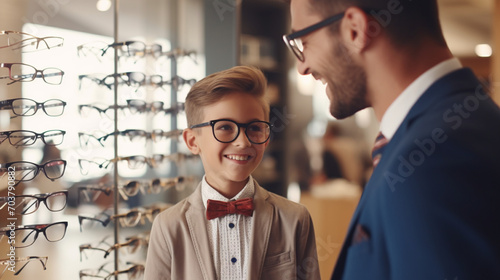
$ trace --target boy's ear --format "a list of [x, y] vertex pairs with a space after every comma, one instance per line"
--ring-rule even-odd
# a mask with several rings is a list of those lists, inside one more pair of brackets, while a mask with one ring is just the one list
[[196, 134], [192, 129], [188, 128], [183, 130], [183, 138], [189, 150], [194, 154], [198, 154], [200, 153], [200, 149], [197, 143]]

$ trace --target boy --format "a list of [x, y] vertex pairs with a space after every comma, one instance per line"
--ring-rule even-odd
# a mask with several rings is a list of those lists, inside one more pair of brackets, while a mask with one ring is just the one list
[[196, 190], [188, 197], [160, 214], [155, 220], [152, 227], [144, 280], [177, 279], [181, 280], [222, 279], [263, 279], [270, 280], [287, 279], [320, 279], [313, 225], [309, 213], [305, 207], [263, 189], [250, 175], [261, 161], [270, 136], [269, 107], [264, 97], [267, 82], [261, 71], [251, 67], [238, 66], [210, 75], [195, 84], [189, 92], [185, 102], [188, 127], [182, 135], [191, 153], [200, 155], [205, 171], [205, 175]]

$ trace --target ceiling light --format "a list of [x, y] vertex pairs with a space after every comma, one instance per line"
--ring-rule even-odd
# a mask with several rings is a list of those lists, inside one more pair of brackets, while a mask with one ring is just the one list
[[111, 6], [112, 5], [111, 0], [98, 0], [96, 6], [98, 11], [104, 12], [109, 10]]
[[490, 57], [492, 54], [492, 49], [490, 45], [488, 44], [478, 44], [477, 46], [476, 44], [475, 51], [476, 55], [480, 57]]

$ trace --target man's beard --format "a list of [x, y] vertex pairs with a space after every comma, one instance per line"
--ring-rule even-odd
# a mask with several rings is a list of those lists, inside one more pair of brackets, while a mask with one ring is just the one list
[[335, 83], [329, 78], [327, 90], [330, 90], [330, 112], [336, 119], [343, 119], [348, 117], [365, 108], [370, 106], [367, 101], [366, 76], [364, 69], [357, 65], [355, 63], [348, 52], [348, 50], [340, 41], [335, 48], [334, 54], [336, 59], [336, 68], [341, 70], [339, 75], [335, 77], [336, 83]]

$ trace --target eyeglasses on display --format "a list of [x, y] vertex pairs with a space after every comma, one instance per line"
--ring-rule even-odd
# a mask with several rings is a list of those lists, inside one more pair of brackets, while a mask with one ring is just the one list
[[145, 139], [150, 139], [154, 142], [158, 142], [161, 140], [169, 138], [177, 138], [181, 136], [183, 132], [183, 130], [164, 131], [160, 129], [156, 129], [151, 132], [146, 131], [137, 129], [129, 129], [121, 131], [113, 132], [98, 138], [98, 142], [104, 142], [111, 136], [117, 135], [124, 136], [128, 137], [131, 142], [135, 140], [144, 138]]
[[23, 52], [30, 52], [43, 50], [50, 49], [63, 46], [64, 40], [62, 37], [53, 36], [39, 37], [27, 33], [16, 31], [0, 31], [0, 48], [12, 48], [12, 50], [20, 50]]
[[[137, 195], [139, 191], [143, 194], [150, 193], [156, 194], [164, 190], [174, 187], [183, 188], [185, 184], [194, 180], [194, 179], [190, 177], [179, 176], [172, 178], [157, 178], [147, 181], [138, 181], [134, 180], [118, 185], [118, 190], [123, 199], [126, 200], [130, 197]], [[113, 191], [112, 187], [106, 184], [91, 184], [78, 187], [78, 201], [93, 202], [97, 200], [100, 196], [102, 194], [109, 196]]]
[[151, 55], [157, 59], [162, 53], [162, 46], [159, 44], [146, 45], [144, 42], [138, 41], [125, 41], [123, 42], [117, 42], [109, 45], [104, 49], [102, 51], [102, 56], [106, 54], [107, 51], [111, 48], [115, 48], [119, 52], [119, 56], [132, 57], [143, 57], [147, 55]]
[[132, 262], [127, 262], [128, 265], [132, 265], [128, 268], [123, 270], [118, 270], [111, 272], [104, 269], [102, 265], [98, 270], [86, 269], [80, 270], [79, 277], [80, 275], [80, 280], [91, 280], [96, 279], [111, 280], [115, 277], [122, 274], [126, 274], [129, 280], [137, 280], [142, 279], [144, 272], [144, 265], [131, 263]]
[[66, 165], [66, 160], [57, 159], [48, 161], [41, 165], [26, 161], [19, 161], [0, 164], [0, 176], [4, 176], [8, 172], [14, 171], [14, 180], [17, 184], [20, 182], [33, 180], [41, 171], [44, 173], [47, 178], [53, 181], [57, 179], [62, 177], [64, 173]]
[[43, 233], [47, 241], [51, 242], [55, 242], [60, 240], [64, 238], [66, 231], [68, 222], [66, 221], [47, 224], [21, 225], [13, 227], [4, 227], [0, 228], [0, 235], [2, 235], [1, 240], [5, 236], [9, 237], [11, 236], [15, 236], [15, 242], [11, 245], [16, 248], [23, 248], [27, 247], [31, 245], [38, 239], [39, 233]]
[[126, 84], [127, 86], [139, 88], [141, 86], [146, 84], [146, 76], [144, 73], [136, 72], [122, 72], [124, 73], [119, 73], [107, 75], [103, 78], [99, 78], [97, 74], [85, 75], [79, 75], [80, 85], [80, 89], [83, 80], [88, 79], [94, 82], [99, 85], [105, 85], [108, 89], [112, 89], [115, 82], [115, 78], [119, 78], [118, 84]]
[[90, 227], [94, 222], [100, 223], [104, 228], [112, 221], [118, 221], [122, 227], [135, 227], [140, 223], [145, 225], [145, 219], [150, 220], [148, 221], [153, 222], [154, 218], [161, 212], [171, 207], [171, 204], [160, 204], [158, 205], [154, 205], [147, 207], [135, 208], [131, 210], [121, 214], [113, 215], [106, 213], [110, 210], [108, 209], [93, 217], [92, 216], [80, 215], [78, 217], [80, 225], [80, 232], [84, 228]]
[[34, 67], [30, 65], [22, 63], [0, 63], [0, 68], [9, 68], [9, 76], [0, 77], [0, 79], [9, 79], [12, 81], [6, 85], [12, 84], [16, 82], [30, 82], [37, 78], [42, 78], [45, 83], [53, 85], [57, 85], [61, 84], [64, 73], [63, 71], [57, 68], [52, 67], [50, 68], [46, 68], [42, 70], [38, 70]]
[[[127, 248], [127, 253], [132, 254], [136, 252], [141, 247], [147, 247], [149, 243], [149, 236], [140, 236], [130, 237], [126, 239], [126, 242], [113, 244], [111, 244], [106, 240], [110, 239], [110, 235], [101, 240], [95, 247], [90, 244], [83, 244], [79, 246], [80, 254], [80, 261], [82, 261], [82, 253], [88, 260], [88, 257], [85, 252], [90, 250], [95, 251], [100, 251], [104, 252], [104, 258], [106, 258], [115, 250], [123, 248]], [[100, 245], [105, 245], [107, 248], [101, 248]]]
[[[1, 259], [0, 261], [0, 265], [4, 267], [2, 271], [2, 273], [0, 273], [0, 278], [2, 277], [9, 268], [14, 267], [15, 271], [13, 275], [16, 276], [20, 274], [29, 263], [31, 263], [40, 262], [42, 266], [43, 270], [46, 270], [46, 265], [48, 258], [47, 256], [42, 257], [36, 256], [29, 256], [27, 257], [15, 257], [14, 259], [8, 258], [10, 259]], [[14, 263], [14, 265], [11, 264]]]
[[193, 61], [196, 65], [197, 64], [196, 53], [196, 51], [192, 50], [186, 50], [178, 48], [168, 51], [162, 53], [162, 56], [165, 56], [170, 59], [176, 59], [182, 57], [190, 57]]
[[127, 108], [127, 106], [119, 105], [111, 105], [106, 108], [102, 109], [96, 105], [88, 104], [81, 104], [83, 105], [78, 105], [79, 112], [81, 116], [85, 117], [89, 117], [91, 113], [91, 111], [94, 111], [98, 112], [100, 116], [106, 116], [108, 119], [113, 120], [114, 118], [114, 110], [122, 110]]
[[58, 212], [63, 210], [67, 206], [67, 201], [68, 191], [64, 190], [50, 193], [39, 194], [29, 195], [19, 195], [4, 197], [0, 197], [0, 211], [9, 204], [9, 201], [15, 201], [14, 206], [9, 206], [9, 210], [13, 209], [15, 214], [26, 215], [31, 214], [38, 210], [39, 207], [42, 201], [50, 212]]
[[66, 132], [62, 130], [49, 130], [41, 133], [37, 133], [32, 131], [26, 130], [14, 130], [10, 131], [0, 131], [0, 145], [7, 139], [11, 145], [16, 147], [33, 145], [40, 138], [45, 145], [55, 146], [62, 143]]
[[250, 142], [254, 144], [263, 144], [269, 139], [272, 125], [268, 122], [262, 121], [253, 121], [245, 124], [243, 123], [238, 123], [232, 120], [228, 119], [219, 119], [191, 126], [191, 129], [195, 128], [199, 128], [207, 126], [211, 126], [213, 134], [216, 140], [222, 143], [228, 143], [232, 142], [237, 139], [240, 133], [240, 129], [241, 127], [245, 128], [245, 134]]
[[303, 46], [302, 41], [300, 37], [304, 36], [335, 22], [343, 18], [345, 12], [343, 12], [327, 18], [317, 23], [305, 28], [287, 35], [283, 35], [283, 39], [288, 48], [289, 48], [299, 61], [304, 61]]
[[4, 100], [0, 101], [0, 110], [11, 110], [15, 116], [34, 116], [40, 107], [46, 115], [54, 117], [62, 115], [67, 102], [57, 99], [50, 99], [40, 103], [28, 98], [17, 98], [13, 99]]

